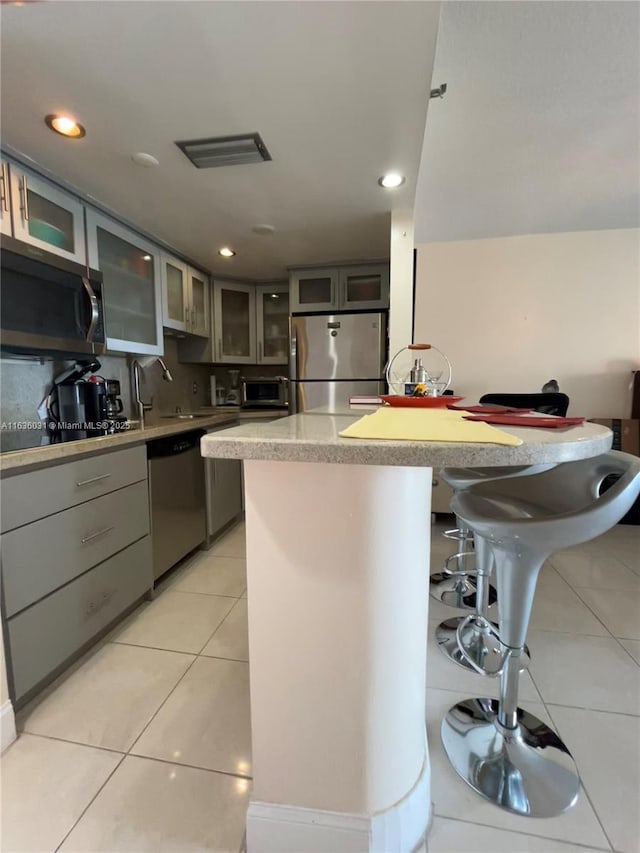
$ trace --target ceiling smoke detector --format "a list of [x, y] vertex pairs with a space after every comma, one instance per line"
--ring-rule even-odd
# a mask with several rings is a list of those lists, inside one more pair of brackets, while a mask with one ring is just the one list
[[272, 159], [258, 132], [250, 134], [176, 142], [175, 144], [180, 148], [188, 159], [198, 168], [210, 168], [223, 166], [238, 165], [268, 161]]

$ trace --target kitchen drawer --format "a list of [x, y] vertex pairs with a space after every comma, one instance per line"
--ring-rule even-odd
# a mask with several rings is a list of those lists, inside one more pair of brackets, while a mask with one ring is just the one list
[[58, 591], [8, 621], [9, 656], [15, 692], [14, 701], [23, 696], [89, 641], [152, 586], [151, 547], [150, 536], [145, 537]]
[[142, 445], [65, 463], [4, 479], [2, 483], [1, 500], [1, 516], [2, 532], [7, 531], [121, 488], [147, 478], [146, 446]]
[[11, 616], [149, 533], [148, 481], [143, 481], [3, 534], [1, 538], [3, 584], [6, 616]]

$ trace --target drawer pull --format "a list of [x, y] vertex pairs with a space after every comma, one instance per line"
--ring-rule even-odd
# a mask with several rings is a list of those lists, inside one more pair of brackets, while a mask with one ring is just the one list
[[77, 482], [75, 486], [80, 487], [100, 481], [105, 479], [111, 476], [111, 473], [108, 473], [101, 475], [85, 480]]
[[113, 524], [112, 526], [102, 529], [88, 536], [81, 539], [81, 544], [85, 544], [95, 539], [108, 533], [114, 529]]

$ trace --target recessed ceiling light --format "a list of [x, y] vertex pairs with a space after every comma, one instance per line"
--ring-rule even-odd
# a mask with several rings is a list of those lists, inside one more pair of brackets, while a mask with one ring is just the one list
[[397, 173], [388, 173], [379, 178], [378, 182], [381, 187], [388, 188], [395, 188], [401, 185], [406, 181], [405, 177]]
[[85, 128], [69, 116], [54, 114], [50, 114], [45, 117], [45, 122], [48, 127], [55, 132], [68, 138], [81, 138], [85, 136], [86, 132]]
[[144, 255], [143, 256], [143, 260], [147, 261], [151, 261], [152, 260], [152, 256], [148, 254]]
[[218, 254], [226, 258], [232, 258], [237, 253], [230, 248], [228, 247], [223, 247], [218, 250]]
[[139, 152], [132, 155], [132, 159], [135, 164], [140, 166], [149, 168], [152, 167], [157, 167], [159, 164], [159, 160], [154, 156], [144, 152]]
[[279, 295], [274, 293], [272, 295], [271, 293], [271, 298], [274, 299], [278, 299], [279, 297]]
[[271, 236], [274, 234], [275, 230], [274, 226], [267, 224], [258, 224], [253, 227], [253, 232], [259, 235], [264, 236]]

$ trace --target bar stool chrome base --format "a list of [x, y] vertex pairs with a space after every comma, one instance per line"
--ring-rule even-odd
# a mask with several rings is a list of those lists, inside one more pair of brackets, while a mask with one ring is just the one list
[[[465, 576], [461, 574], [454, 575], [443, 572], [437, 572], [430, 576], [429, 594], [434, 599], [454, 608], [466, 610], [476, 610], [476, 587], [472, 580], [472, 576]], [[495, 605], [497, 601], [497, 593], [494, 587], [489, 586], [489, 606]]]
[[[467, 653], [473, 660], [477, 667], [483, 669], [487, 675], [498, 675], [502, 667], [504, 656], [504, 648], [492, 631], [488, 629], [486, 623], [480, 624], [473, 620], [461, 631], [461, 640]], [[436, 629], [435, 636], [439, 649], [452, 661], [468, 671], [473, 672], [474, 668], [463, 656], [459, 647], [457, 637], [457, 630], [464, 617], [457, 617], [441, 622]], [[497, 632], [497, 626], [491, 623], [490, 627]]]
[[451, 708], [443, 719], [441, 730], [442, 743], [449, 759], [459, 776], [478, 793], [495, 804], [518, 815], [546, 818], [561, 814], [575, 804], [579, 795], [580, 780], [575, 763], [568, 749], [556, 733], [538, 718], [521, 708], [517, 709], [518, 728], [506, 729], [497, 722], [498, 701], [487, 698], [477, 698], [462, 701]]

